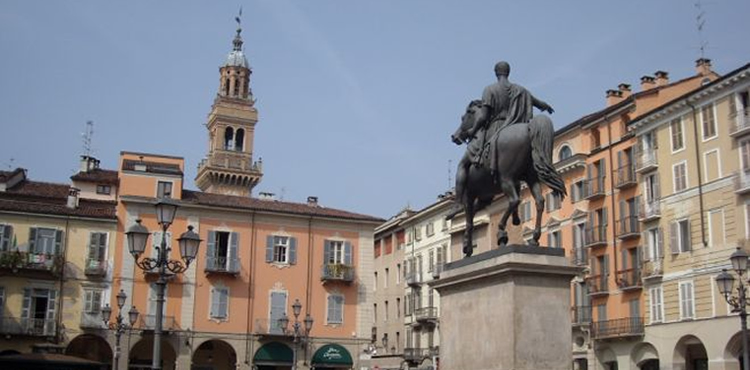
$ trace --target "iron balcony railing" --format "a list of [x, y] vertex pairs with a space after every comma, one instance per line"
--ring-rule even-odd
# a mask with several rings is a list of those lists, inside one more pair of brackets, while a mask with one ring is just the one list
[[606, 275], [592, 275], [588, 277], [587, 276], [586, 280], [589, 291], [589, 296], [596, 296], [605, 295], [609, 294], [609, 290], [607, 282]]
[[627, 317], [624, 318], [594, 322], [592, 326], [592, 336], [596, 339], [618, 338], [638, 336], [642, 336], [644, 333], [644, 322], [642, 317]]
[[106, 327], [102, 319], [100, 312], [95, 313], [83, 312], [81, 314], [80, 327], [82, 328], [97, 329], [101, 329]]
[[405, 361], [414, 362], [421, 362], [424, 357], [425, 351], [425, 349], [421, 348], [416, 348], [406, 347], [408, 348], [404, 348], [404, 359]]
[[421, 307], [416, 309], [415, 315], [416, 320], [420, 322], [427, 321], [436, 321], [438, 317], [438, 312], [437, 307]]
[[406, 273], [405, 279], [408, 285], [417, 285], [421, 283], [422, 281], [420, 272], [413, 271]]
[[262, 172], [262, 162], [256, 161], [254, 162], [250, 156], [241, 156], [242, 152], [222, 150], [216, 150], [213, 156], [201, 160], [198, 166], [199, 171], [204, 167], [208, 166], [218, 168], [233, 169], [251, 172]]
[[[144, 330], [154, 330], [156, 326], [156, 315], [140, 315], [140, 328]], [[179, 329], [177, 322], [174, 316], [166, 316], [166, 315], [162, 317], [162, 330], [167, 331]]]
[[0, 269], [10, 270], [14, 273], [29, 272], [39, 272], [50, 273], [54, 275], [59, 275], [63, 267], [63, 259], [62, 255], [41, 253], [14, 251], [0, 251]]
[[285, 335], [284, 331], [281, 325], [278, 320], [272, 320], [263, 318], [265, 319], [255, 319], [254, 333], [262, 335]]
[[585, 229], [585, 247], [594, 247], [608, 244], [607, 243], [607, 229], [606, 225], [598, 225]]
[[640, 289], [642, 288], [641, 271], [639, 268], [632, 268], [628, 269], [617, 271], [617, 282], [620, 289], [625, 290]]
[[591, 324], [592, 320], [592, 306], [572, 306], [571, 309], [571, 319], [573, 325], [587, 325]]
[[645, 222], [660, 218], [661, 214], [660, 207], [660, 203], [659, 199], [655, 199], [650, 202], [644, 202], [640, 205], [639, 216], [640, 221]]
[[632, 164], [628, 164], [617, 169], [617, 173], [615, 187], [618, 188], [624, 188], [632, 186], [637, 184], [637, 179], [635, 169]]
[[108, 262], [94, 259], [87, 259], [85, 263], [85, 267], [84, 271], [85, 275], [90, 276], [105, 276], [107, 273], [107, 263]]
[[585, 266], [589, 264], [588, 257], [588, 251], [586, 248], [579, 246], [575, 246], [572, 252], [569, 257], [571, 264], [578, 266]]
[[731, 122], [730, 135], [734, 137], [742, 135], [746, 133], [750, 132], [750, 109], [744, 109], [739, 111], [731, 113], [729, 117]]
[[750, 192], [750, 171], [741, 171], [736, 174], [734, 182], [735, 184], [735, 193], [740, 194], [744, 194]]
[[602, 197], [605, 195], [605, 176], [600, 176], [592, 178], [586, 179], [584, 182], [584, 199], [594, 199]]
[[660, 278], [663, 274], [663, 261], [661, 257], [657, 259], [653, 259], [649, 261], [645, 261], [643, 264], [641, 274], [643, 279], [649, 279]]
[[217, 257], [207, 257], [206, 260], [205, 272], [210, 273], [215, 273], [238, 274], [240, 270], [240, 262], [239, 258]]
[[355, 270], [354, 266], [342, 264], [324, 264], [322, 267], [321, 280], [326, 281], [336, 281], [353, 282], [355, 274]]
[[53, 319], [44, 319], [22, 318], [7, 316], [0, 317], [0, 334], [9, 335], [42, 336], [55, 336], [56, 332], [56, 321]]
[[619, 239], [628, 239], [638, 237], [640, 236], [640, 224], [637, 215], [630, 215], [617, 221], [617, 227], [618, 225], [617, 234]]
[[656, 168], [658, 165], [658, 158], [655, 150], [647, 150], [640, 153], [636, 156], [636, 172], [642, 172], [647, 171]]

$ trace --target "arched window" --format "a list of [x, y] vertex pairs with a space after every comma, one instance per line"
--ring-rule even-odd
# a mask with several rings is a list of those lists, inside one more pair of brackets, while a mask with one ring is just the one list
[[566, 145], [563, 145], [560, 149], [558, 157], [559, 159], [557, 160], [561, 161], [571, 157], [572, 155], [572, 151], [570, 147]]
[[243, 150], [244, 138], [244, 129], [241, 129], [241, 128], [236, 131], [235, 140], [234, 150], [237, 151], [241, 151]]
[[227, 96], [229, 95], [230, 85], [230, 79], [228, 76], [225, 80], [225, 96]]
[[234, 131], [232, 127], [227, 127], [225, 130], [224, 140], [225, 142], [224, 149], [227, 150], [232, 150], [233, 148]]

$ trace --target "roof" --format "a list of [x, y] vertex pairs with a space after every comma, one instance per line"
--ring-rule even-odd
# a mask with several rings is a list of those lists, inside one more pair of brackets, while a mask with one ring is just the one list
[[5, 182], [14, 176], [18, 173], [25, 171], [21, 168], [16, 168], [15, 170], [11, 171], [4, 171], [0, 170], [0, 182]]
[[182, 176], [183, 174], [182, 170], [180, 169], [179, 165], [159, 162], [155, 162], [135, 160], [125, 159], [123, 162], [122, 169], [130, 171], [136, 171], [136, 165], [145, 165], [146, 167], [145, 172], [156, 173], [160, 174], [175, 175]]
[[71, 177], [71, 180], [76, 181], [85, 182], [89, 182], [101, 184], [117, 185], [119, 184], [118, 173], [117, 171], [101, 169], [95, 169], [85, 172], [79, 172]]
[[112, 219], [116, 219], [116, 202], [86, 199], [79, 199], [78, 207], [74, 208], [67, 207], [67, 199], [70, 187], [69, 185], [30, 181], [24, 181], [0, 193], [0, 212], [5, 211], [31, 213], [37, 213], [47, 215], [57, 215]]
[[182, 202], [198, 205], [213, 206], [257, 211], [274, 212], [299, 215], [325, 217], [349, 220], [382, 223], [383, 219], [376, 217], [342, 210], [304, 203], [298, 203], [270, 200], [262, 200], [255, 198], [227, 195], [214, 194], [188, 190], [182, 190]]

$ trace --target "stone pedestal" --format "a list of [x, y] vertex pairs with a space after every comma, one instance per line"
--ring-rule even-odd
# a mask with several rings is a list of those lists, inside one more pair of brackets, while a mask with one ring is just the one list
[[580, 268], [571, 266], [565, 257], [563, 249], [543, 248], [513, 245], [447, 264], [439, 279], [429, 284], [438, 290], [440, 297], [440, 368], [447, 370], [567, 370], [571, 369], [572, 351], [570, 304], [571, 300], [570, 283], [572, 278], [580, 272]]

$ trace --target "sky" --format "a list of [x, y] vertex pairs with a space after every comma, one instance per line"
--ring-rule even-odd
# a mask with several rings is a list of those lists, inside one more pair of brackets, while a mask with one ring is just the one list
[[[253, 71], [251, 84], [260, 118], [255, 130], [254, 157], [263, 159], [264, 177], [253, 193], [269, 192], [286, 201], [305, 202], [308, 196], [318, 196], [321, 205], [386, 218], [407, 207], [421, 210], [450, 188], [463, 148], [449, 141], [469, 100], [479, 98], [484, 87], [494, 81], [493, 65], [503, 59], [512, 65], [511, 79], [554, 107], [553, 121], [558, 128], [605, 107], [605, 91], [627, 82], [638, 92], [640, 77], [664, 69], [673, 81], [693, 75], [702, 44], [716, 71], [723, 74], [750, 62], [749, 24], [750, 0], [702, 0], [699, 8], [694, 0], [448, 1], [409, 0], [351, 1], [338, 0], [132, 1], [127, 2], [4, 0], [0, 4], [0, 169], [24, 167], [32, 180], [65, 183], [77, 170], [87, 121], [93, 121], [92, 154], [102, 161], [102, 167], [116, 169], [121, 150], [179, 156], [185, 158], [185, 186], [193, 190], [197, 164], [208, 152], [207, 117], [219, 85], [218, 69], [231, 49], [236, 26], [234, 19], [241, 6], [244, 50]], [[703, 28], [699, 33], [696, 17], [703, 12]]]

